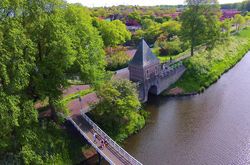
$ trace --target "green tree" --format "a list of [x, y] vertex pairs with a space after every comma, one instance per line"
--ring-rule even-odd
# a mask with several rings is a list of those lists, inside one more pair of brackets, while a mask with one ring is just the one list
[[[195, 54], [194, 53], [194, 47], [203, 43], [208, 43], [208, 46], [211, 46], [212, 43], [213, 45], [217, 39], [218, 41], [220, 28], [218, 23], [219, 17], [219, 8], [218, 3], [216, 0], [212, 1], [208, 0], [198, 0], [200, 1], [186, 0], [188, 7], [183, 13], [181, 17], [182, 28], [181, 29], [182, 35], [181, 33], [182, 38], [184, 41], [188, 41], [190, 43], [191, 51], [191, 55]], [[212, 33], [213, 35], [210, 34]]]
[[126, 41], [131, 39], [131, 34], [126, 28], [125, 23], [124, 25], [121, 21], [117, 20], [111, 22], [103, 21], [101, 20], [97, 26], [98, 30], [100, 31], [100, 35], [101, 35], [104, 42], [105, 46], [114, 46], [125, 43]]
[[243, 1], [242, 5], [242, 9], [248, 11], [250, 11], [250, 0], [246, 0], [244, 1]]
[[142, 28], [145, 29], [149, 29], [151, 27], [156, 26], [157, 23], [150, 19], [143, 19], [142, 22]]
[[105, 62], [105, 53], [103, 49], [104, 45], [102, 39], [102, 38], [99, 34], [98, 30], [92, 26], [92, 19], [90, 16], [90, 12], [85, 8], [81, 6], [69, 5], [64, 16], [64, 18], [69, 25], [72, 32], [73, 46], [76, 51], [76, 56], [73, 56], [73, 64], [70, 69], [71, 70], [70, 74], [77, 75], [77, 73], [85, 84], [94, 84], [98, 85], [101, 84], [104, 77], [106, 63]]
[[37, 110], [34, 109], [34, 103], [38, 100], [42, 100], [48, 97], [52, 110], [54, 110], [54, 103], [60, 99], [62, 93], [62, 89], [68, 86], [67, 80], [68, 74], [80, 74], [81, 79], [85, 82], [94, 83], [103, 79], [105, 63], [102, 39], [97, 30], [92, 25], [92, 19], [88, 10], [78, 5], [69, 5], [65, 2], [61, 0], [45, 0], [41, 1], [33, 0], [29, 1], [23, 0], [5, 0], [0, 2], [0, 103], [0, 113], [1, 118], [0, 123], [2, 130], [0, 134], [0, 160], [7, 154], [11, 153], [19, 157], [26, 164], [73, 164], [69, 161], [68, 142], [63, 138], [65, 136], [60, 128], [52, 122], [48, 122], [48, 127], [43, 128], [39, 127]]
[[142, 20], [141, 19], [141, 15], [140, 11], [136, 10], [137, 11], [131, 12], [128, 16], [128, 18], [132, 20], [135, 20], [140, 23]]
[[134, 45], [137, 45], [140, 41], [145, 35], [145, 32], [141, 29], [137, 30], [132, 36], [132, 39], [131, 39], [134, 43]]
[[245, 18], [239, 14], [236, 14], [234, 17], [233, 21], [235, 25], [236, 31], [239, 31], [241, 29], [242, 25], [244, 25], [245, 22]]
[[145, 123], [144, 117], [139, 114], [139, 109], [141, 105], [138, 99], [137, 91], [136, 90], [136, 86], [127, 80], [113, 80], [104, 84], [100, 89], [98, 93], [100, 97], [101, 102], [97, 105], [96, 110], [92, 112], [96, 120], [108, 134], [118, 140], [121, 140], [131, 134], [135, 131], [140, 129]]
[[181, 24], [179, 22], [175, 21], [166, 21], [168, 22], [164, 22], [161, 26], [161, 30], [164, 31], [162, 32], [168, 35], [168, 38], [170, 38], [176, 35], [179, 35], [181, 28]]
[[230, 20], [229, 19], [225, 19], [227, 20], [224, 20], [221, 24], [222, 33], [224, 36], [225, 37], [229, 37], [230, 35], [232, 24]]
[[250, 24], [250, 15], [247, 15], [245, 16], [246, 26], [249, 26]]

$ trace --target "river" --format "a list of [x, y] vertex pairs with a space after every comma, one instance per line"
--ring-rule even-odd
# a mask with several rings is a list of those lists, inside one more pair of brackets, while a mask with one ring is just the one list
[[235, 67], [221, 77], [215, 84], [210, 87], [202, 94], [194, 96], [169, 98], [156, 96], [149, 101], [146, 106], [146, 110], [151, 113], [148, 123], [139, 133], [132, 136], [126, 140], [124, 147], [130, 154], [146, 165], [221, 165], [250, 164], [250, 51]]

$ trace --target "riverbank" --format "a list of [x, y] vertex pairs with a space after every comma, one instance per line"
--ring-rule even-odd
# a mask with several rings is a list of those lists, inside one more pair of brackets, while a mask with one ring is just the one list
[[187, 71], [184, 74], [181, 79], [174, 84], [166, 91], [161, 95], [168, 96], [175, 96], [192, 95], [203, 92], [207, 88], [217, 81], [221, 76], [222, 74], [226, 72], [230, 69], [242, 59], [245, 54], [249, 51], [250, 47], [250, 28], [241, 31], [240, 33], [230, 37], [228, 40], [223, 42], [219, 44], [213, 49], [209, 51], [207, 50], [201, 50], [197, 52], [194, 56], [184, 61], [185, 66], [187, 67]]

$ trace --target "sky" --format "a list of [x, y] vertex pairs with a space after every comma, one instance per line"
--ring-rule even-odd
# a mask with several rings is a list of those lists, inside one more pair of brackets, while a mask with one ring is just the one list
[[[172, 5], [183, 4], [184, 2], [184, 0], [67, 0], [68, 2], [73, 3], [80, 3], [85, 6], [92, 7], [108, 6], [119, 5], [135, 5], [146, 6], [163, 5]], [[241, 2], [244, 0], [219, 0], [219, 3], [223, 4], [224, 3], [228, 3]]]

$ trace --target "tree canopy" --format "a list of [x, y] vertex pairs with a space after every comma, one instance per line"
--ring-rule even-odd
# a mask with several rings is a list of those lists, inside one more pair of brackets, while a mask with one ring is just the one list
[[95, 118], [105, 131], [110, 135], [114, 137], [118, 141], [122, 140], [135, 131], [143, 127], [145, 123], [144, 116], [140, 115], [139, 108], [141, 107], [136, 90], [136, 86], [128, 80], [122, 80], [112, 80], [106, 83], [102, 86], [98, 92], [100, 97], [100, 103], [96, 106], [96, 110], [91, 112]]
[[125, 24], [124, 24], [119, 20], [111, 21], [111, 22], [100, 20], [99, 20], [97, 24], [98, 24], [97, 27], [100, 32], [100, 36], [101, 35], [104, 42], [105, 46], [114, 46], [125, 43], [126, 41], [131, 39], [131, 34], [126, 28]]
[[[0, 161], [8, 154], [16, 155], [24, 164], [40, 164], [47, 163], [51, 164], [55, 160], [60, 159], [62, 163], [70, 156], [67, 150], [68, 142], [63, 139], [61, 130], [51, 122], [47, 123], [52, 127], [45, 127], [44, 130], [39, 126], [37, 110], [34, 109], [34, 105], [37, 100], [41, 100], [48, 99], [51, 109], [54, 110], [54, 103], [61, 98], [62, 89], [68, 86], [68, 77], [72, 75], [78, 75], [84, 83], [96, 84], [104, 78], [104, 71], [105, 67], [103, 45], [102, 39], [97, 30], [92, 24], [92, 20], [89, 10], [79, 5], [70, 5], [62, 0], [33, 0], [29, 1], [23, 0], [5, 0], [0, 2], [0, 106], [0, 114], [1, 118], [0, 123], [2, 130], [0, 134]], [[54, 135], [53, 131], [58, 133]], [[66, 161], [65, 164], [70, 163]]]
[[211, 0], [198, 0], [200, 1], [186, 0], [188, 7], [183, 13], [181, 17], [182, 28], [181, 29], [182, 35], [182, 39], [189, 42], [191, 47], [191, 54], [193, 55], [195, 45], [196, 46], [205, 43], [209, 46], [213, 46], [218, 39], [220, 35], [220, 31], [219, 18], [220, 14], [219, 7], [217, 0], [209, 1]]

